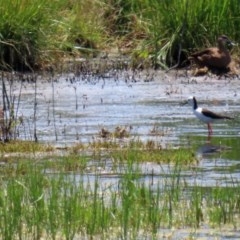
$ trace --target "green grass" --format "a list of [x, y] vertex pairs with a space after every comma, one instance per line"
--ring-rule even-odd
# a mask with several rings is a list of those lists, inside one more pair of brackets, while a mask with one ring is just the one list
[[[46, 156], [20, 157], [13, 154], [12, 161], [7, 161], [1, 165], [0, 212], [0, 238], [5, 239], [56, 239], [60, 238], [69, 239], [76, 237], [83, 237], [107, 239], [135, 239], [146, 236], [157, 239], [162, 229], [183, 228], [199, 229], [202, 222], [210, 227], [219, 227], [225, 225], [238, 228], [240, 212], [239, 183], [233, 180], [229, 187], [214, 186], [210, 187], [202, 187], [198, 184], [188, 187], [182, 174], [184, 170], [191, 170], [193, 177], [197, 168], [192, 168], [195, 163], [191, 154], [186, 153], [190, 150], [152, 149], [143, 149], [143, 145], [139, 148], [139, 142], [123, 148], [121, 152], [117, 149], [111, 151], [107, 150], [104, 154], [97, 154], [94, 148], [91, 152], [88, 145], [86, 150], [81, 150], [76, 154], [76, 146], [74, 152], [70, 151], [63, 156], [55, 155], [50, 153]], [[145, 162], [162, 165], [168, 168], [169, 174], [161, 174], [153, 184], [150, 179], [155, 176], [141, 174], [141, 164]], [[102, 176], [99, 171], [100, 166], [103, 171], [111, 166], [107, 160], [112, 160], [112, 171], [108, 178], [107, 174]], [[102, 177], [112, 180], [115, 175], [116, 182], [102, 186]], [[12, 149], [8, 147], [10, 155]]]
[[[176, 64], [183, 65], [188, 54], [194, 50], [208, 46], [215, 45], [216, 40], [219, 35], [225, 34], [234, 39], [238, 39], [239, 37], [238, 31], [239, 29], [238, 25], [240, 20], [238, 15], [240, 4], [238, 1], [232, 1], [230, 2], [226, 0], [219, 2], [214, 0], [208, 1], [201, 0], [199, 1], [182, 1], [174, 0], [170, 1], [166, 0], [160, 1], [154, 0], [152, 1], [142, 1], [144, 4], [144, 9], [140, 6], [137, 10], [146, 22], [147, 21], [149, 27], [148, 29], [149, 37], [146, 39], [144, 47], [144, 53], [148, 48], [149, 57], [152, 57], [154, 65], [159, 65], [163, 67], [172, 66]], [[230, 17], [230, 21], [226, 20]], [[141, 54], [142, 50], [138, 52]]]
[[52, 151], [54, 149], [53, 147], [30, 141], [20, 141], [14, 140], [16, 141], [11, 140], [10, 143], [8, 142], [5, 143], [3, 142], [0, 143], [0, 152], [1, 154], [8, 153], [17, 153], [15, 152], [21, 153], [44, 152]]
[[[0, 38], [1, 42], [0, 49], [0, 65], [3, 70], [16, 69], [20, 71], [27, 70], [32, 70], [46, 66], [55, 59], [64, 55], [64, 53], [74, 51], [74, 46], [78, 42], [82, 48], [90, 49], [94, 48], [101, 42], [102, 26], [100, 18], [101, 16], [99, 9], [101, 9], [101, 4], [96, 1], [72, 1], [68, 0], [52, 1], [41, 0], [31, 1], [27, 0], [21, 1], [10, 1], [4, 0], [1, 2], [0, 15]], [[91, 7], [91, 11], [87, 10]]]
[[[155, 0], [143, 0], [139, 1], [133, 0], [114, 0], [97, 1], [83, 0], [77, 1], [65, 0], [55, 1], [37, 0], [33, 1], [27, 0], [20, 1], [10, 0], [1, 1], [0, 16], [0, 68], [6, 70], [14, 69], [21, 71], [47, 68], [52, 69], [54, 62], [59, 64], [59, 59], [69, 56], [88, 56], [95, 57], [102, 51], [110, 53], [114, 52], [125, 53], [132, 56], [132, 66], [149, 66], [166, 68], [173, 65], [183, 66], [186, 62], [187, 56], [194, 50], [215, 44], [217, 36], [224, 33], [234, 40], [239, 39], [239, 26], [240, 20], [239, 16], [240, 4], [238, 0], [226, 1], [206, 0], [193, 1], [165, 0], [161, 1]], [[237, 53], [237, 47], [233, 50]]]

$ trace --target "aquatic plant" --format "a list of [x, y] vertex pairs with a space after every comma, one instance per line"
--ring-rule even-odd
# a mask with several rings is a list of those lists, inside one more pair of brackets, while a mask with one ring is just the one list
[[[91, 153], [88, 145], [88, 151], [70, 152], [64, 156], [55, 155], [55, 153], [29, 156], [9, 154], [5, 159], [1, 172], [2, 186], [0, 190], [0, 237], [6, 239], [29, 239], [50, 238], [55, 239], [61, 237], [72, 239], [76, 237], [102, 238], [113, 239], [119, 238], [126, 239], [135, 239], [141, 237], [160, 238], [161, 229], [169, 229], [176, 228], [189, 227], [196, 230], [200, 227], [202, 222], [206, 225], [222, 226], [224, 224], [230, 224], [235, 227], [239, 227], [238, 217], [240, 212], [239, 197], [239, 182], [233, 180], [231, 185], [226, 187], [215, 186], [211, 187], [200, 186], [199, 184], [188, 186], [184, 179], [183, 170], [190, 169], [195, 174], [191, 164], [187, 165], [181, 159], [183, 154], [179, 151], [161, 150], [166, 156], [173, 158], [169, 163], [159, 162], [163, 169], [163, 173], [158, 176], [153, 173], [142, 173], [142, 161], [151, 162], [155, 165], [154, 160], [158, 156], [153, 154], [151, 160], [141, 148], [138, 153], [135, 145], [134, 154], [131, 144], [121, 158], [121, 152], [108, 151], [103, 154], [96, 155], [95, 150]], [[37, 146], [41, 145], [34, 143], [27, 143], [28, 148], [34, 149], [35, 153], [40, 150], [49, 151]], [[104, 169], [112, 168], [108, 175]], [[102, 179], [110, 179], [103, 184]], [[111, 168], [109, 161], [113, 164]], [[23, 143], [21, 148], [25, 148]], [[13, 151], [10, 147], [8, 151]]]

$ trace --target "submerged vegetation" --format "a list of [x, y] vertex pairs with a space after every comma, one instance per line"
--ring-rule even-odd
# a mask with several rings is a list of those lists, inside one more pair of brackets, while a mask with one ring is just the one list
[[240, 21], [239, 16], [240, 4], [238, 0], [226, 1], [205, 0], [193, 1], [165, 0], [161, 1], [155, 0], [148, 1], [116, 0], [106, 0], [102, 1], [90, 0], [71, 1], [67, 0], [54, 1], [38, 0], [34, 1], [24, 0], [20, 1], [8, 0], [1, 1], [0, 16], [0, 65], [2, 69], [7, 70], [13, 69], [20, 70], [32, 70], [46, 68], [51, 69], [56, 60], [68, 56], [99, 56], [99, 53], [104, 52], [101, 56], [115, 53], [119, 54], [126, 53], [132, 56], [132, 65], [136, 67], [152, 66], [156, 67], [160, 66], [164, 68], [174, 66], [185, 66], [188, 54], [194, 49], [215, 44], [217, 36], [224, 33], [233, 39], [239, 39], [239, 29]]

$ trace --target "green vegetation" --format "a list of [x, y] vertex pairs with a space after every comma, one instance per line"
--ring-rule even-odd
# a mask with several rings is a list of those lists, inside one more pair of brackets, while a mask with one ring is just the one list
[[96, 56], [102, 51], [109, 53], [124, 53], [132, 55], [132, 65], [136, 67], [142, 66], [167, 67], [176, 65], [181, 66], [185, 64], [188, 54], [195, 49], [215, 44], [217, 36], [224, 33], [234, 40], [239, 39], [239, 30], [240, 20], [239, 16], [240, 4], [238, 0], [227, 1], [205, 0], [194, 1], [190, 0], [164, 0], [160, 1], [156, 0], [106, 0], [102, 1], [94, 0], [63, 0], [57, 1], [37, 0], [33, 1], [27, 0], [2, 0], [0, 11], [0, 65], [2, 69], [7, 70], [13, 69], [20, 70], [32, 70], [45, 68], [52, 69], [53, 65], [61, 58], [69, 56]]
[[50, 151], [54, 149], [50, 146], [45, 146], [41, 144], [37, 143], [34, 143], [30, 141], [14, 141], [12, 140], [10, 144], [8, 143], [0, 142], [0, 153], [14, 153], [16, 152], [27, 153], [31, 152]]
[[[56, 239], [60, 238], [71, 239], [85, 237], [92, 239], [133, 239], [149, 237], [159, 239], [161, 235], [161, 229], [169, 229], [170, 234], [172, 228], [185, 228], [198, 229], [202, 222], [206, 225], [217, 227], [226, 224], [237, 229], [239, 224], [240, 204], [240, 188], [239, 183], [235, 181], [228, 187], [202, 187], [197, 184], [188, 187], [182, 174], [182, 168], [191, 170], [193, 176], [198, 172], [191, 167], [195, 164], [192, 154], [188, 154], [188, 149], [175, 150], [149, 149], [146, 155], [147, 144], [138, 143], [123, 147], [118, 147], [119, 150], [105, 151], [103, 156], [101, 147], [90, 150], [89, 146], [81, 146], [72, 148], [62, 156], [49, 152], [47, 156], [43, 153], [51, 149], [38, 148], [36, 143], [19, 143], [18, 152], [23, 152], [26, 147], [33, 149], [34, 155], [19, 156], [12, 153], [12, 148], [8, 147], [3, 151], [9, 155], [1, 166], [0, 213], [0, 239]], [[169, 169], [159, 175], [155, 173], [144, 173], [141, 169], [144, 162]], [[43, 151], [42, 155], [35, 155], [39, 151]], [[103, 178], [109, 179], [104, 183]], [[14, 147], [17, 152], [16, 143]], [[105, 169], [110, 169], [107, 173]]]
[[[100, 43], [101, 27], [100, 12], [101, 6], [94, 0], [94, 4], [89, 1], [72, 1], [68, 0], [54, 1], [39, 0], [31, 1], [30, 0], [12, 1], [3, 0], [1, 3], [0, 14], [1, 12], [0, 21], [0, 49], [1, 57], [0, 61], [2, 69], [9, 69], [14, 68], [18, 70], [32, 70], [36, 68], [46, 67], [51, 63], [53, 59], [59, 58], [69, 51], [73, 50], [73, 46], [79, 43], [82, 48], [93, 49], [95, 44]], [[91, 11], [87, 10], [90, 6]]]

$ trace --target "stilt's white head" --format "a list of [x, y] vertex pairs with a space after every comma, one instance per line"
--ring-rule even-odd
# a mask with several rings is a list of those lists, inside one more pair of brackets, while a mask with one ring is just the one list
[[190, 104], [193, 108], [194, 109], [198, 108], [197, 107], [197, 102], [195, 97], [194, 96], [190, 96], [187, 101], [189, 105]]
[[191, 105], [193, 105], [193, 101], [194, 97], [193, 96], [189, 96], [187, 100], [187, 102]]

